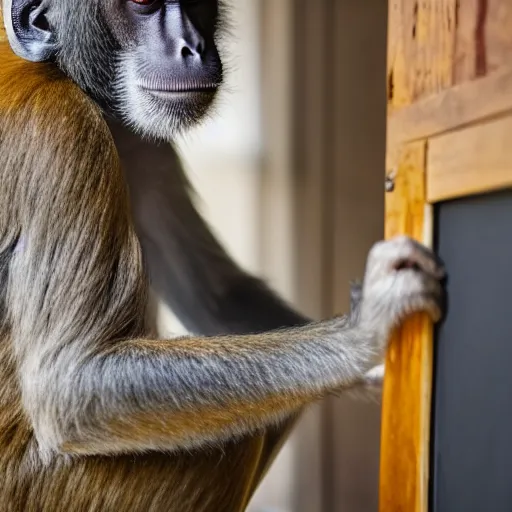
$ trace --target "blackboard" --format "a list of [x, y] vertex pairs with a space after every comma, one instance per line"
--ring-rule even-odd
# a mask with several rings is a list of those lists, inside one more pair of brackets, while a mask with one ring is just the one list
[[512, 190], [447, 202], [439, 205], [436, 212], [436, 245], [438, 253], [445, 262], [448, 273], [448, 315], [436, 334], [431, 451], [430, 512], [512, 512]]

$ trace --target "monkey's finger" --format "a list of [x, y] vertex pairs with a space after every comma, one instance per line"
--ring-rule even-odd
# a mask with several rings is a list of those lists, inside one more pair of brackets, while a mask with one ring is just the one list
[[441, 281], [430, 274], [416, 268], [412, 268], [404, 267], [401, 271], [390, 275], [387, 287], [388, 287], [399, 302], [402, 296], [406, 300], [407, 295], [415, 295], [423, 293], [441, 296], [444, 289]]
[[394, 277], [392, 285], [397, 303], [403, 305], [402, 313], [408, 315], [425, 309], [437, 322], [444, 311], [444, 289], [440, 281], [433, 277], [425, 273], [409, 269], [404, 269]]
[[443, 310], [438, 296], [434, 295], [416, 295], [418, 296], [411, 297], [408, 309], [406, 313], [407, 316], [417, 313], [426, 313], [435, 324], [443, 318]]

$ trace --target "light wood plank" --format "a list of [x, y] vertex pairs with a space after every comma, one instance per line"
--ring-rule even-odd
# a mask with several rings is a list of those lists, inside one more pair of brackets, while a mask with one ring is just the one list
[[512, 114], [505, 117], [493, 120], [431, 139], [429, 143], [427, 185], [427, 198], [430, 203], [503, 188], [512, 187]]
[[512, 112], [512, 67], [507, 67], [486, 77], [448, 89], [389, 115], [388, 122], [388, 166], [392, 166], [400, 146], [403, 142], [423, 139], [465, 126], [476, 123], [507, 112]]
[[[405, 323], [394, 336], [387, 354], [382, 416], [380, 486], [380, 512], [427, 512], [428, 500], [429, 446], [433, 348], [431, 323], [425, 315], [417, 315]], [[425, 173], [426, 143], [416, 142], [404, 147], [401, 153], [393, 192], [387, 195], [386, 206], [386, 238], [401, 234], [406, 234], [430, 245], [432, 230], [430, 208], [425, 203]]]

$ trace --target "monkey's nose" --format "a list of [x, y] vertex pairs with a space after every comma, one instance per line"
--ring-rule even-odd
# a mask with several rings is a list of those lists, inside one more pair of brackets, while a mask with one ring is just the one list
[[203, 41], [201, 41], [194, 45], [184, 42], [181, 49], [181, 55], [183, 59], [191, 59], [195, 58], [202, 59], [205, 52], [205, 45]]

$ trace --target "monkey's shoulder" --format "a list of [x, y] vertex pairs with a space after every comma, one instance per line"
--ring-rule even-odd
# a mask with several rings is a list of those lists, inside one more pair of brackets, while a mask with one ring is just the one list
[[85, 136], [90, 138], [92, 134], [99, 132], [104, 135], [108, 135], [108, 129], [99, 109], [87, 95], [55, 66], [51, 64], [27, 62], [16, 56], [10, 48], [7, 42], [0, 42], [0, 129], [30, 136], [36, 134], [40, 136], [46, 134], [50, 140], [73, 140]]

